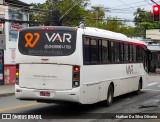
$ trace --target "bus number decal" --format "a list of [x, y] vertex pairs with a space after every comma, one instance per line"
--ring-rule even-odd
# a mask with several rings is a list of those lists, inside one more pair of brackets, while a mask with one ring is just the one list
[[126, 73], [129, 74], [133, 74], [133, 65], [126, 65]]
[[[38, 33], [33, 33], [35, 34], [30, 33], [26, 33], [25, 36], [25, 38], [26, 42], [25, 47], [29, 47], [28, 46], [32, 48], [35, 46], [38, 41], [40, 37], [40, 34]], [[36, 37], [35, 40], [33, 40], [34, 36]]]

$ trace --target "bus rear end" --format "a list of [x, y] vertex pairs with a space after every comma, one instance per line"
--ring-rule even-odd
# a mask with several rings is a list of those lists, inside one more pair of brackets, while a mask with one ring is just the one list
[[19, 33], [18, 45], [16, 55], [17, 68], [16, 73], [16, 77], [15, 94], [17, 99], [24, 100], [34, 100], [43, 102], [66, 101], [79, 102], [79, 99], [77, 95], [79, 90], [80, 80], [80, 66], [76, 64], [78, 60], [76, 57], [77, 56], [76, 49], [77, 32], [77, 28], [55, 27], [36, 27], [34, 28], [29, 28], [21, 30]]

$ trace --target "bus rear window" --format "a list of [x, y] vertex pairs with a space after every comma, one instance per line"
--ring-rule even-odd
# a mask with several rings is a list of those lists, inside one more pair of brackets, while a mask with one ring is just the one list
[[76, 41], [77, 31], [74, 29], [63, 29], [45, 30], [33, 28], [27, 28], [29, 29], [25, 29], [19, 32], [18, 48], [21, 54], [27, 55], [40, 56], [65, 56], [70, 55], [73, 53], [74, 53], [76, 46]]

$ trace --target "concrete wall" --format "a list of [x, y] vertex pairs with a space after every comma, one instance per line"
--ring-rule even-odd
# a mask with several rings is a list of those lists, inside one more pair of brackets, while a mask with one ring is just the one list
[[[15, 57], [16, 57], [15, 53], [17, 42], [18, 32], [20, 29], [28, 26], [28, 24], [23, 24], [11, 22], [5, 22], [4, 28], [4, 32], [6, 36], [5, 38], [6, 40], [6, 50], [4, 50], [4, 84], [11, 84], [15, 83], [15, 76], [16, 66]], [[14, 20], [24, 21], [28, 21], [28, 14], [29, 13], [25, 12], [19, 8], [11, 6], [5, 6], [4, 12], [5, 16], [5, 19]]]
[[150, 38], [154, 40], [160, 40], [160, 29], [149, 29], [151, 30], [146, 30], [146, 38]]

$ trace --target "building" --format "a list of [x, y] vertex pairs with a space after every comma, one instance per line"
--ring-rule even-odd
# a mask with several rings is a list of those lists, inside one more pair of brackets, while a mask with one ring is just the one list
[[147, 48], [150, 50], [151, 54], [149, 67], [151, 72], [155, 72], [160, 73], [160, 29], [149, 29], [151, 30], [146, 30], [146, 38], [149, 38], [149, 40], [144, 42], [148, 43], [147, 44]]
[[[4, 72], [2, 72], [3, 78], [2, 82], [0, 79], [0, 84], [14, 84], [15, 82], [15, 76], [16, 68], [15, 57], [16, 41], [17, 43], [18, 32], [21, 28], [28, 27], [28, 24], [23, 22], [29, 20], [29, 16], [28, 12], [29, 8], [29, 5], [25, 3], [18, 0], [4, 0], [2, 4], [1, 2], [0, 9], [0, 25], [2, 25], [0, 29], [0, 33], [4, 35], [5, 37], [5, 46], [4, 48], [0, 50], [0, 54], [2, 54], [2, 58], [3, 56], [1, 63], [3, 68], [2, 68]], [[1, 79], [1, 74], [0, 77]], [[1, 70], [1, 66], [0, 68]]]
[[148, 29], [150, 30], [146, 30], [146, 38], [151, 39], [154, 41], [160, 41], [160, 29]]

